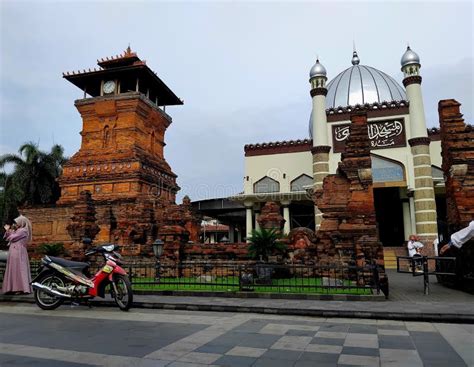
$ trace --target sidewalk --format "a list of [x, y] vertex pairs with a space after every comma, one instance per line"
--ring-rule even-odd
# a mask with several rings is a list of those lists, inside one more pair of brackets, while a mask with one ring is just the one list
[[[134, 307], [139, 308], [233, 312], [243, 312], [309, 316], [360, 318], [401, 320], [410, 321], [454, 322], [461, 323], [474, 323], [474, 295], [448, 288], [438, 284], [435, 277], [430, 278], [431, 294], [426, 297], [423, 293], [423, 281], [422, 277], [415, 278], [408, 274], [399, 274], [393, 271], [389, 271], [390, 297], [386, 302], [374, 301], [332, 301], [280, 299], [242, 298], [208, 297], [178, 296], [146, 295], [134, 295]], [[33, 298], [29, 296], [0, 296], [0, 301], [13, 302], [33, 302]], [[95, 306], [109, 306], [114, 304], [111, 300], [97, 300], [92, 301]]]

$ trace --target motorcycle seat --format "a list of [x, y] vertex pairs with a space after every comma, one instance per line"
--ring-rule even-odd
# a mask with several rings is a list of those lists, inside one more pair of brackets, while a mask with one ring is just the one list
[[52, 262], [53, 262], [64, 267], [75, 269], [82, 270], [90, 266], [90, 263], [72, 261], [56, 257], [50, 256], [49, 257]]

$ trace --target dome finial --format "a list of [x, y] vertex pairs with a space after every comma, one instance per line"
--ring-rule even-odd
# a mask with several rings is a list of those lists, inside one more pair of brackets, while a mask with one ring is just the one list
[[326, 71], [325, 67], [320, 63], [319, 59], [319, 55], [317, 55], [317, 59], [315, 64], [313, 66], [310, 71], [310, 79], [314, 77], [321, 76], [326, 77], [327, 72]]
[[407, 49], [405, 52], [402, 56], [401, 60], [401, 64], [402, 68], [408, 65], [416, 64], [420, 65], [420, 58], [417, 53], [413, 51], [410, 47], [408, 43], [407, 44]]
[[355, 41], [353, 41], [353, 56], [351, 61], [352, 63], [352, 65], [358, 65], [360, 62], [360, 60], [357, 53], [355, 45]]

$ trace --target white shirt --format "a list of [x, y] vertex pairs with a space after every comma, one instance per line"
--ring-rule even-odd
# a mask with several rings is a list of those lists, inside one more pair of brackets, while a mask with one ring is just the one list
[[420, 242], [416, 241], [412, 241], [410, 240], [407, 245], [409, 256], [412, 257], [417, 253], [417, 249], [422, 248], [425, 246]]
[[463, 244], [467, 242], [472, 238], [474, 237], [474, 220], [470, 222], [468, 226], [455, 233], [451, 236], [451, 244], [457, 247], [457, 248], [461, 248]]

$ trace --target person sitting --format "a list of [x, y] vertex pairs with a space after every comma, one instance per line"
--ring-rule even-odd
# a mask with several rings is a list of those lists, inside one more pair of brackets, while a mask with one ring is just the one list
[[412, 234], [411, 236], [410, 234], [409, 240], [407, 244], [408, 253], [410, 257], [414, 258], [413, 262], [412, 263], [415, 267], [417, 271], [421, 271], [420, 266], [421, 268], [421, 249], [425, 246], [421, 243], [416, 235]]
[[459, 249], [467, 242], [474, 237], [474, 220], [472, 220], [468, 226], [458, 231], [451, 235], [450, 240], [447, 244], [442, 247], [439, 252], [441, 256], [442, 255], [451, 248], [455, 247]]

